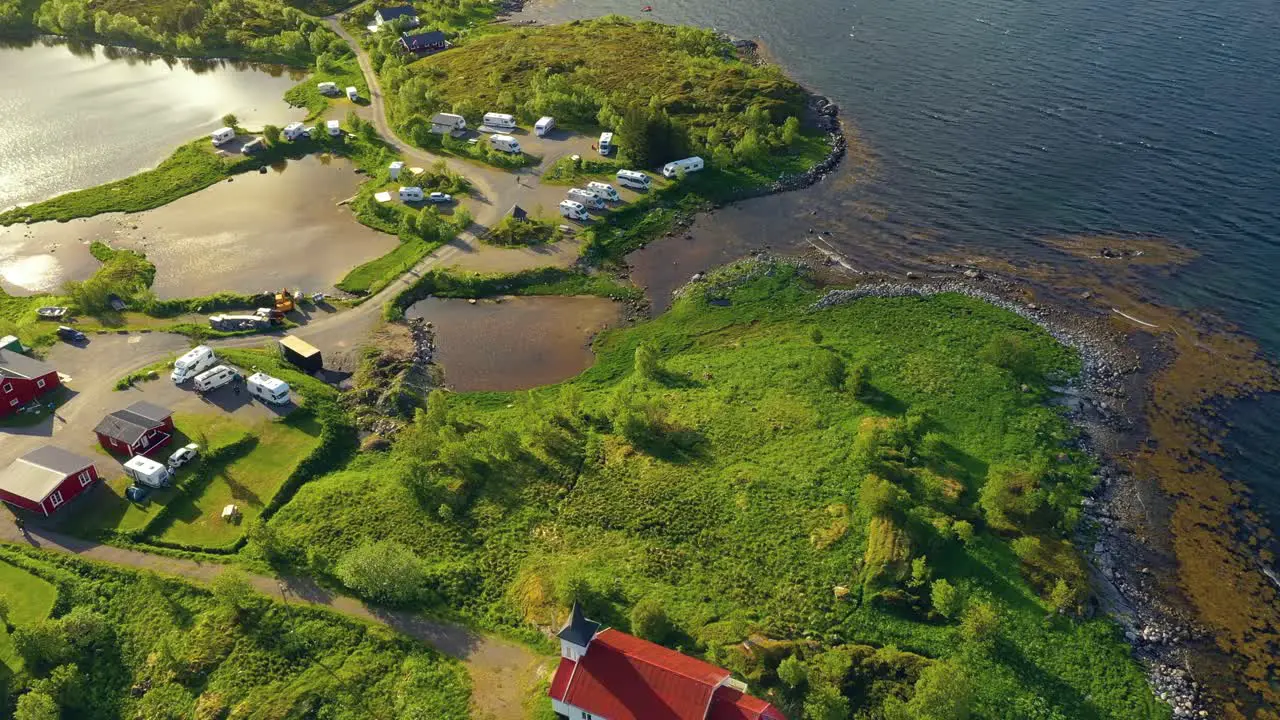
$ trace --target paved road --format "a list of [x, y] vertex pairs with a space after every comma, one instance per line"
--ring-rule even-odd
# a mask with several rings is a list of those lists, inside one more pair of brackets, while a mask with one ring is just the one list
[[[415, 638], [464, 663], [472, 676], [474, 688], [473, 703], [476, 717], [513, 720], [525, 716], [522, 704], [540, 674], [545, 672], [548, 660], [519, 644], [473, 631], [457, 625], [430, 620], [413, 613], [372, 608], [353, 598], [327, 590], [308, 578], [247, 575], [248, 579], [259, 591], [287, 602], [327, 607], [352, 617], [383, 624], [396, 631]], [[19, 532], [5, 514], [0, 522], [0, 541], [27, 545], [49, 551], [74, 554], [84, 558], [174, 575], [200, 582], [209, 582], [227, 569], [224, 565], [157, 555], [94, 543], [40, 529]]]

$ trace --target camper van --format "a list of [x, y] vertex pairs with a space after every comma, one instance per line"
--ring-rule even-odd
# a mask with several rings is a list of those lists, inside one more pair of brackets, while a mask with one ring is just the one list
[[330, 136], [339, 136], [342, 132], [339, 120], [328, 120], [326, 124], [327, 131]]
[[578, 188], [572, 188], [567, 193], [567, 198], [572, 201], [578, 202], [588, 208], [595, 209], [601, 209], [605, 207], [604, 201], [592, 191]]
[[139, 485], [151, 488], [161, 488], [166, 487], [171, 483], [172, 473], [166, 466], [143, 455], [137, 455], [124, 464], [124, 470], [126, 475]]
[[497, 129], [514, 129], [517, 127], [515, 118], [512, 115], [500, 113], [485, 113], [482, 119], [482, 125], [486, 127]]
[[204, 371], [195, 377], [193, 386], [196, 392], [203, 393], [218, 389], [230, 383], [237, 377], [237, 373], [226, 365], [219, 365], [211, 369]]
[[600, 135], [598, 146], [598, 152], [604, 156], [608, 156], [612, 151], [613, 132], [605, 132]]
[[704, 162], [702, 158], [696, 156], [671, 162], [663, 166], [662, 173], [666, 178], [674, 178], [678, 176], [680, 172], [689, 173], [700, 171], [704, 168]]
[[421, 202], [424, 198], [424, 193], [421, 187], [405, 187], [403, 186], [399, 188], [399, 199], [403, 202]]
[[304, 136], [306, 131], [302, 122], [294, 122], [285, 126], [282, 132], [283, 136], [288, 140], [293, 141], [298, 139]]
[[290, 399], [290, 387], [282, 380], [260, 372], [252, 375], [247, 379], [247, 387], [250, 395], [268, 404], [280, 405], [288, 403]]
[[498, 150], [514, 154], [520, 154], [522, 150], [518, 141], [510, 135], [496, 134], [489, 137], [490, 146]]
[[222, 127], [211, 133], [212, 144], [216, 146], [222, 145], [234, 139], [236, 136], [235, 129], [228, 127]]
[[625, 170], [619, 170], [616, 174], [616, 178], [619, 183], [624, 186], [639, 190], [646, 190], [650, 188], [651, 179], [644, 173], [632, 170]]
[[359, 97], [358, 89], [354, 86], [349, 86], [344, 89], [349, 100], [353, 102], [357, 101]]
[[585, 207], [580, 203], [570, 200], [566, 200], [559, 203], [559, 208], [561, 216], [574, 220], [585, 220], [589, 219], [589, 215]]
[[553, 117], [545, 116], [539, 119], [535, 124], [534, 128], [536, 136], [543, 137], [555, 127], [555, 121]]
[[329, 96], [338, 95], [338, 87], [335, 82], [321, 82], [317, 84], [317, 88], [321, 94]]
[[590, 181], [586, 188], [593, 192], [599, 197], [607, 201], [617, 202], [621, 199], [619, 194], [613, 186], [606, 183], [595, 181]]
[[213, 366], [217, 360], [215, 353], [210, 347], [201, 345], [190, 350], [174, 362], [174, 368], [171, 374], [171, 380], [176, 384], [183, 384], [205, 370]]

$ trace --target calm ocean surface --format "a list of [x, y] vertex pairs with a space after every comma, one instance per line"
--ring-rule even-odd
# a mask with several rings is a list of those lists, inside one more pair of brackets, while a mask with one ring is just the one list
[[[878, 171], [871, 183], [794, 194], [778, 207], [777, 219], [750, 217], [767, 231], [796, 234], [794, 217], [808, 211], [785, 205], [824, 203], [826, 211], [856, 202], [879, 209], [873, 230], [891, 243], [921, 231], [988, 255], [1030, 247], [1036, 237], [1065, 233], [1140, 232], [1166, 237], [1199, 251], [1201, 259], [1155, 290], [1171, 304], [1216, 310], [1258, 339], [1271, 358], [1280, 358], [1280, 110], [1280, 14], [1271, 0], [1062, 0], [1032, 3], [1007, 0], [808, 0], [800, 3], [771, 0], [653, 0], [654, 13], [640, 14], [640, 0], [536, 0], [525, 14], [546, 21], [595, 16], [609, 12], [716, 28], [731, 35], [761, 40], [789, 74], [836, 101], [876, 156]], [[1245, 427], [1230, 442], [1229, 472], [1248, 481], [1280, 527], [1280, 449], [1280, 397], [1241, 407], [1234, 420]]]

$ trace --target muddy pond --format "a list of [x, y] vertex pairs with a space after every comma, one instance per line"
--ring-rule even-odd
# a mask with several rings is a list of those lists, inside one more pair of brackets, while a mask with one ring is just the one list
[[482, 300], [473, 305], [462, 299], [429, 298], [413, 305], [405, 314], [410, 318], [422, 318], [434, 324], [437, 347], [436, 362], [443, 368], [447, 387], [459, 391], [505, 391], [527, 389], [563, 381], [580, 373], [595, 361], [589, 343], [594, 334], [621, 322], [621, 305], [603, 298], [578, 296], [574, 297], [506, 297], [499, 300]]
[[14, 295], [56, 291], [64, 281], [89, 277], [99, 265], [88, 252], [89, 242], [100, 239], [114, 246], [143, 251], [158, 268], [153, 290], [160, 298], [191, 297], [222, 291], [250, 292], [285, 286], [312, 291], [329, 289], [352, 268], [391, 251], [399, 240], [358, 224], [341, 201], [353, 196], [363, 178], [346, 159], [312, 156], [271, 167], [266, 174], [244, 173], [154, 210], [131, 214], [112, 213], [65, 223], [49, 222], [0, 228], [0, 286]]

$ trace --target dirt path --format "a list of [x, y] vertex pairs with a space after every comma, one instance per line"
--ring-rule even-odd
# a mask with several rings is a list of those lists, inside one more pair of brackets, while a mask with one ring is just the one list
[[[382, 624], [398, 632], [419, 640], [464, 663], [473, 681], [473, 717], [500, 720], [516, 720], [524, 717], [523, 703], [549, 661], [519, 644], [452, 624], [428, 619], [414, 613], [373, 608], [353, 598], [335, 593], [307, 578], [248, 575], [249, 581], [261, 592], [286, 602], [326, 607], [352, 617]], [[204, 583], [210, 582], [228, 568], [221, 564], [163, 556], [90, 542], [40, 529], [32, 529], [23, 534], [4, 513], [0, 518], [0, 541], [30, 546], [47, 551], [73, 554], [83, 558], [173, 575]]]

